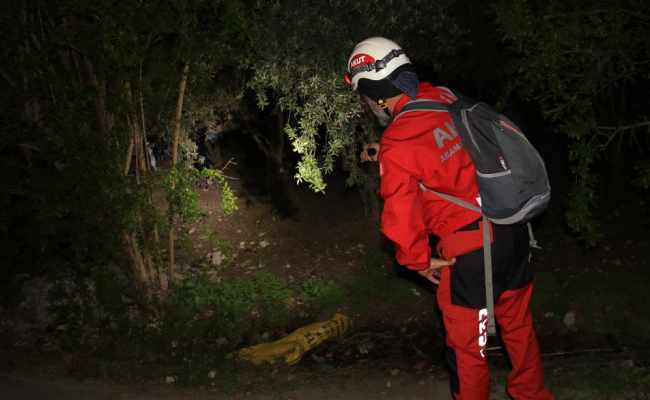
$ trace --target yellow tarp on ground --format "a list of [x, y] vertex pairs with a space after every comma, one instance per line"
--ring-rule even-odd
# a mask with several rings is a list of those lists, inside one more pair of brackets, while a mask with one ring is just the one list
[[312, 324], [298, 329], [287, 336], [275, 342], [261, 344], [242, 349], [232, 356], [237, 359], [257, 364], [264, 362], [272, 363], [281, 360], [289, 364], [295, 364], [300, 360], [305, 352], [316, 346], [325, 340], [341, 338], [346, 332], [349, 326], [349, 320], [347, 316], [340, 314], [335, 314], [332, 319], [325, 321]]

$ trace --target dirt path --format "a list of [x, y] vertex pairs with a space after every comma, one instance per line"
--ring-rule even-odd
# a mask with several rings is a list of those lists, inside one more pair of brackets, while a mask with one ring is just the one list
[[222, 393], [215, 389], [186, 389], [165, 385], [135, 385], [123, 386], [84, 382], [80, 383], [70, 380], [53, 380], [13, 375], [0, 375], [0, 391], [3, 400], [35, 400], [48, 399], [83, 400], [102, 400], [129, 399], [136, 400], [165, 399], [201, 400], [206, 399], [216, 400], [231, 399], [318, 400], [343, 399], [366, 400], [386, 398], [387, 399], [422, 400], [427, 399], [446, 400], [451, 399], [448, 388], [449, 383], [434, 376], [420, 378], [410, 375], [393, 376], [389, 373], [362, 378], [339, 376], [326, 385], [321, 383], [289, 383], [282, 388], [275, 387], [271, 390], [266, 387], [258, 387], [228, 395]]

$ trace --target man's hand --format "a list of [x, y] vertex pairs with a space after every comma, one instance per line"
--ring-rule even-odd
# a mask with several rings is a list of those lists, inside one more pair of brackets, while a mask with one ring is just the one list
[[456, 258], [452, 258], [450, 261], [439, 259], [431, 258], [430, 263], [430, 267], [425, 270], [418, 271], [419, 274], [435, 284], [439, 284], [440, 273], [440, 269], [445, 266], [451, 266], [456, 262]]
[[360, 155], [360, 158], [362, 163], [368, 161], [377, 161], [377, 155], [379, 151], [380, 147], [380, 143], [370, 143], [363, 146], [363, 150]]

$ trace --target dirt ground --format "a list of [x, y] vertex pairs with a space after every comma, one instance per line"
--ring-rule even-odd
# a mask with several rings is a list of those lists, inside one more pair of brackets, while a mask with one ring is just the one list
[[83, 400], [89, 399], [104, 400], [122, 399], [143, 400], [156, 399], [221, 400], [238, 398], [256, 400], [300, 400], [357, 399], [361, 400], [388, 399], [422, 400], [431, 398], [443, 400], [452, 399], [448, 389], [448, 382], [435, 376], [427, 376], [415, 377], [405, 373], [400, 376], [391, 376], [389, 371], [354, 373], [351, 377], [349, 371], [339, 371], [328, 373], [326, 382], [321, 379], [304, 379], [305, 371], [298, 374], [288, 374], [281, 380], [270, 383], [250, 383], [247, 388], [228, 395], [214, 388], [180, 388], [169, 385], [146, 383], [131, 385], [119, 385], [90, 382], [76, 382], [70, 379], [47, 379], [10, 375], [0, 375], [0, 391], [4, 400], [29, 400], [52, 399]]
[[[380, 266], [387, 276], [407, 281], [412, 286], [413, 296], [407, 306], [375, 300], [361, 308], [351, 308], [346, 305], [336, 311], [349, 316], [352, 325], [347, 338], [368, 337], [362, 341], [349, 340], [353, 347], [371, 342], [372, 348], [337, 359], [336, 344], [323, 344], [295, 366], [270, 366], [245, 368], [239, 372], [236, 386], [227, 394], [210, 385], [189, 388], [165, 382], [165, 374], [140, 380], [134, 378], [123, 383], [107, 382], [91, 378], [79, 383], [79, 374], [66, 374], [50, 366], [70, 362], [54, 351], [35, 368], [6, 367], [6, 362], [0, 363], [0, 396], [3, 400], [56, 398], [65, 399], [224, 399], [228, 398], [261, 399], [450, 399], [448, 376], [443, 364], [442, 348], [443, 334], [435, 302], [435, 288], [418, 277], [388, 261]], [[363, 273], [368, 258], [381, 253], [391, 260], [391, 246], [379, 232], [379, 222], [368, 219], [355, 189], [346, 188], [340, 175], [328, 176], [326, 195], [312, 192], [306, 185], [296, 185], [290, 176], [284, 176], [273, 196], [263, 195], [249, 179], [230, 180], [239, 209], [233, 216], [223, 216], [220, 212], [220, 189], [214, 185], [198, 189], [206, 221], [187, 228], [188, 241], [177, 249], [179, 264], [188, 266], [201, 261], [210, 263], [215, 250], [201, 232], [206, 226], [221, 239], [231, 243], [236, 255], [233, 262], [221, 269], [222, 279], [236, 279], [265, 271], [294, 283], [315, 276], [335, 278], [343, 272]], [[624, 205], [616, 202], [605, 222], [612, 225], [606, 246], [594, 252], [584, 252], [556, 221], [559, 207], [550, 209], [544, 221], [537, 224], [538, 238], [543, 248], [534, 252], [535, 268], [547, 288], [535, 295], [533, 309], [544, 358], [549, 386], [558, 399], [648, 399], [647, 354], [641, 354], [642, 346], [626, 343], [621, 331], [584, 334], [594, 312], [584, 303], [570, 301], [562, 295], [594, 273], [612, 282], [623, 267], [644, 268], [649, 243], [642, 234], [648, 230], [644, 220], [634, 216], [646, 204], [630, 198]], [[489, 355], [493, 374], [492, 399], [504, 399], [508, 366], [496, 340]], [[321, 321], [326, 315], [310, 315], [308, 310], [299, 316], [301, 320]], [[623, 236], [617, 231], [621, 218], [627, 221], [626, 230], [633, 236]], [[611, 317], [615, 309], [596, 315], [595, 323]], [[236, 178], [244, 178], [243, 173], [235, 168], [226, 173]], [[334, 360], [322, 361], [328, 352], [336, 355]], [[648, 327], [647, 320], [639, 319], [640, 330]]]

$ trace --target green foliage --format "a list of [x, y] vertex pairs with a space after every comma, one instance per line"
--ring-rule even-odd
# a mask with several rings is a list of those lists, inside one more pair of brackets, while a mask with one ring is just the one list
[[[341, 79], [354, 42], [390, 27], [394, 39], [411, 48], [412, 58], [440, 68], [440, 62], [452, 53], [459, 28], [444, 12], [451, 3], [418, 1], [408, 4], [340, 0], [328, 3], [315, 1], [245, 2], [230, 0], [192, 0], [180, 2], [96, 1], [67, 0], [63, 2], [32, 0], [8, 5], [0, 18], [1, 54], [0, 69], [0, 118], [4, 121], [0, 138], [0, 155], [5, 171], [0, 187], [0, 240], [3, 256], [0, 274], [4, 277], [20, 272], [95, 269], [111, 260], [126, 264], [125, 238], [136, 238], [136, 251], [148, 251], [157, 262], [162, 261], [159, 239], [175, 215], [184, 223], [200, 220], [198, 197], [192, 186], [200, 178], [218, 179], [222, 188], [222, 210], [226, 215], [236, 210], [235, 197], [221, 171], [199, 173], [189, 167], [197, 152], [189, 133], [231, 117], [233, 110], [246, 107], [238, 95], [250, 89], [257, 97], [259, 107], [279, 107], [287, 116], [286, 133], [300, 157], [296, 177], [320, 192], [326, 187], [321, 175], [332, 171], [336, 158], [345, 148], [352, 165], [351, 181], [360, 182], [365, 174], [359, 172], [356, 144], [377, 136], [369, 120], [359, 122], [362, 106]], [[170, 140], [176, 115], [178, 84], [184, 63], [190, 64], [179, 142], [180, 165], [171, 170], [145, 175], [131, 167], [132, 176], [124, 176], [127, 152], [137, 126], [146, 136]], [[170, 208], [167, 216], [160, 212], [168, 200]], [[168, 193], [163, 198], [156, 197], [161, 187]], [[436, 38], [434, 49], [424, 38]]]
[[638, 175], [637, 179], [635, 179], [634, 184], [638, 187], [646, 190], [650, 188], [650, 160], [645, 160], [637, 167], [637, 171]]
[[292, 288], [288, 287], [286, 281], [282, 278], [277, 277], [265, 272], [259, 272], [256, 277], [256, 282], [259, 288], [259, 297], [260, 301], [259, 310], [268, 326], [274, 327], [278, 327], [286, 325], [290, 315], [288, 306], [290, 299], [293, 294]]
[[247, 278], [234, 282], [220, 282], [213, 279], [207, 267], [199, 274], [183, 281], [179, 287], [173, 292], [168, 301], [168, 309], [163, 326], [163, 335], [169, 340], [180, 340], [185, 343], [189, 343], [195, 338], [200, 338], [213, 340], [225, 336], [234, 348], [243, 341], [245, 333], [261, 329], [272, 329], [282, 327], [287, 323], [289, 314], [289, 302], [293, 292], [284, 279], [275, 277], [267, 273], [260, 272], [253, 278]]
[[169, 174], [165, 174], [164, 179], [164, 183], [167, 194], [168, 202], [169, 206], [168, 211], [168, 216], [179, 215], [182, 221], [186, 223], [196, 222], [201, 219], [202, 213], [198, 203], [199, 199], [198, 193], [195, 189], [200, 177], [200, 172], [195, 168], [179, 162]]
[[589, 247], [593, 247], [597, 245], [602, 235], [598, 233], [599, 222], [595, 218], [593, 214], [594, 207], [596, 206], [596, 198], [593, 187], [594, 175], [586, 175], [584, 180], [578, 180], [579, 183], [571, 188], [569, 194], [569, 202], [571, 206], [565, 213], [565, 217], [568, 224], [579, 237], [584, 244]]
[[[196, 188], [199, 182], [203, 180], [210, 182], [214, 180], [218, 180], [220, 184], [222, 195], [221, 213], [225, 215], [229, 215], [235, 212], [238, 208], [236, 204], [237, 198], [231, 190], [229, 185], [224, 175], [218, 170], [205, 169], [199, 170], [193, 166], [185, 163], [178, 163], [170, 173], [163, 174], [162, 185], [167, 194], [167, 198], [169, 206], [167, 213], [168, 218], [176, 215], [180, 216], [182, 224], [186, 224], [201, 221], [202, 217], [202, 210], [199, 204], [199, 194]], [[218, 247], [224, 247], [224, 243], [221, 242], [210, 232], [210, 239], [217, 242]]]
[[324, 191], [323, 175], [332, 171], [337, 157], [345, 150], [351, 155], [353, 184], [362, 182], [357, 160], [358, 142], [365, 142], [375, 134], [371, 120], [361, 122], [362, 129], [357, 132], [363, 107], [357, 96], [349, 90], [343, 79], [348, 58], [356, 42], [374, 35], [388, 35], [409, 50], [412, 60], [440, 68], [442, 61], [449, 61], [454, 50], [455, 40], [460, 31], [454, 20], [446, 13], [452, 2], [431, 2], [418, 0], [407, 4], [374, 0], [363, 2], [339, 0], [329, 2], [288, 0], [281, 2], [256, 2], [252, 10], [254, 45], [242, 61], [240, 68], [251, 75], [246, 86], [254, 90], [259, 108], [277, 105], [290, 116], [285, 132], [291, 141], [294, 151], [300, 155], [295, 177], [298, 182], [307, 182], [315, 191]]
[[560, 131], [572, 140], [569, 157], [574, 164], [572, 172], [576, 179], [574, 188], [569, 197], [569, 209], [566, 215], [567, 224], [587, 246], [594, 246], [600, 236], [591, 211], [595, 205], [593, 164], [599, 153], [605, 150], [613, 140], [627, 133], [631, 134], [647, 125], [647, 113], [640, 104], [628, 103], [623, 99], [639, 97], [649, 77], [646, 66], [650, 61], [646, 40], [648, 33], [647, 17], [650, 10], [648, 3], [634, 0], [616, 2], [575, 0], [559, 2], [534, 2], [526, 0], [501, 0], [493, 2], [493, 9], [503, 37], [513, 56], [507, 66], [508, 94], [537, 104], [541, 112], [558, 126]]
[[[238, 64], [238, 54], [232, 41], [247, 42], [247, 21], [239, 1], [193, 0], [180, 2], [88, 1], [69, 0], [62, 2], [29, 0], [8, 6], [0, 17], [0, 50], [3, 55], [0, 65], [0, 118], [4, 121], [0, 138], [0, 156], [5, 170], [0, 186], [0, 250], [4, 255], [0, 270], [3, 282], [12, 282], [11, 276], [19, 272], [39, 274], [63, 271], [87, 276], [110, 261], [126, 265], [125, 237], [135, 237], [137, 251], [147, 251], [158, 263], [162, 257], [158, 234], [168, 229], [169, 217], [163, 214], [161, 205], [169, 198], [172, 215], [180, 215], [183, 222], [196, 221], [201, 217], [194, 181], [207, 175], [191, 168], [196, 150], [187, 132], [211, 123], [232, 107], [222, 89], [216, 90], [214, 76], [221, 67]], [[186, 92], [180, 144], [180, 165], [170, 172], [161, 170], [153, 176], [140, 171], [124, 177], [127, 151], [137, 125], [147, 136], [170, 139], [177, 105], [176, 100], [182, 64], [187, 61], [192, 65]], [[229, 214], [236, 210], [235, 197], [220, 171], [210, 176], [223, 186], [223, 212]], [[167, 184], [168, 198], [154, 198]], [[181, 183], [171, 190], [171, 179]]]
[[344, 300], [346, 294], [344, 289], [341, 285], [330, 279], [314, 277], [307, 280], [302, 284], [302, 291], [300, 295], [300, 300], [311, 305], [315, 313], [330, 313], [336, 311]]

